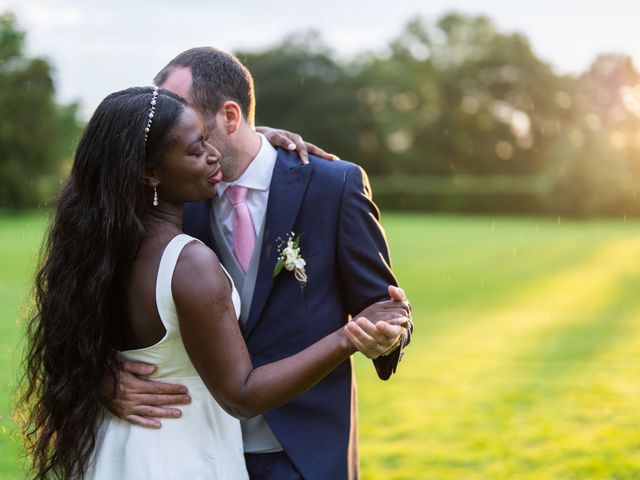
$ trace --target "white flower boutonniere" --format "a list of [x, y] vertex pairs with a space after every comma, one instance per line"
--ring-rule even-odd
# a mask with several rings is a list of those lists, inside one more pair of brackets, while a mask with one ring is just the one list
[[278, 249], [279, 255], [273, 271], [273, 277], [277, 276], [283, 268], [289, 271], [293, 271], [296, 279], [300, 282], [301, 286], [305, 286], [307, 280], [307, 276], [305, 270], [306, 262], [300, 254], [300, 236], [295, 236], [294, 232], [291, 232], [287, 237], [286, 242], [281, 240]]

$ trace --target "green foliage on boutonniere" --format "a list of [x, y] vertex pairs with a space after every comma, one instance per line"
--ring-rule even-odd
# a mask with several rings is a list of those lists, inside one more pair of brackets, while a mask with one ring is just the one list
[[300, 236], [295, 236], [294, 232], [289, 233], [285, 242], [281, 240], [278, 249], [279, 255], [273, 271], [273, 277], [275, 277], [281, 272], [283, 268], [289, 271], [293, 271], [296, 278], [302, 285], [306, 284], [307, 278], [305, 271], [306, 262], [305, 261], [300, 254]]

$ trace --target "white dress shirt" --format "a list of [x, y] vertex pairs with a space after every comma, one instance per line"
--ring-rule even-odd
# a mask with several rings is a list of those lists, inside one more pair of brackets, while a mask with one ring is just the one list
[[258, 235], [263, 224], [268, 202], [269, 190], [277, 155], [277, 151], [262, 134], [258, 134], [261, 139], [261, 147], [258, 153], [241, 176], [235, 181], [228, 183], [223, 181], [216, 185], [216, 195], [213, 200], [214, 211], [223, 233], [229, 245], [233, 247], [233, 207], [231, 202], [224, 193], [229, 186], [236, 185], [248, 188], [246, 203], [249, 210], [256, 235]]

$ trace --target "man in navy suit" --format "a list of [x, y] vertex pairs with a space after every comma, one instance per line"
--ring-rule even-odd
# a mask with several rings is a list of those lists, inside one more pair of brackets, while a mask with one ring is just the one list
[[[200, 239], [214, 250], [234, 279], [242, 299], [241, 328], [255, 367], [263, 365], [294, 354], [339, 328], [352, 316], [378, 301], [387, 300], [396, 280], [390, 268], [389, 252], [365, 172], [353, 163], [326, 160], [311, 155], [309, 164], [301, 164], [296, 153], [274, 148], [254, 128], [254, 103], [252, 78], [247, 69], [232, 55], [212, 48], [194, 48], [179, 55], [156, 76], [155, 83], [182, 96], [203, 113], [212, 144], [220, 150], [224, 177], [213, 200], [190, 204], [185, 207], [183, 226], [184, 232]], [[305, 394], [290, 402], [261, 416], [243, 421], [243, 436], [248, 470], [253, 479], [342, 479], [358, 477], [356, 400], [352, 364], [350, 360], [341, 365]], [[394, 337], [385, 336], [364, 323], [351, 330], [351, 339], [364, 354], [373, 359], [379, 378], [386, 380], [394, 373], [411, 334], [412, 325]], [[228, 194], [231, 187], [243, 189], [246, 198], [241, 205], [250, 212], [255, 241], [251, 256], [241, 259], [234, 250], [234, 213], [239, 204]], [[305, 261], [306, 283], [304, 287], [293, 273], [284, 269], [274, 276], [280, 245], [291, 237], [299, 238], [300, 255]], [[136, 411], [150, 417], [176, 414], [175, 409], [158, 409], [158, 405], [180, 402], [181, 398], [167, 394], [166, 399]], [[149, 386], [146, 393], [173, 393], [159, 385]]]

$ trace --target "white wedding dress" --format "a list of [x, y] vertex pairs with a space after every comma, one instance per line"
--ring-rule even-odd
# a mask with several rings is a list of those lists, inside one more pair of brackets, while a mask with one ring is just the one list
[[[153, 346], [121, 352], [121, 358], [154, 364], [158, 367], [151, 379], [186, 385], [192, 399], [191, 404], [180, 406], [182, 417], [175, 419], [162, 419], [162, 426], [159, 430], [132, 425], [107, 412], [104, 422], [101, 426], [98, 443], [87, 478], [98, 480], [185, 480], [216, 479], [233, 480], [248, 479], [244, 458], [241, 430], [239, 421], [225, 412], [212, 397], [190, 361], [181, 338], [171, 287], [173, 272], [179, 256], [184, 246], [196, 239], [183, 234], [172, 239], [165, 249], [161, 259], [156, 282], [156, 301], [159, 314], [166, 330], [165, 336]], [[238, 317], [240, 313], [240, 298], [229, 276], [232, 286], [232, 299]]]

